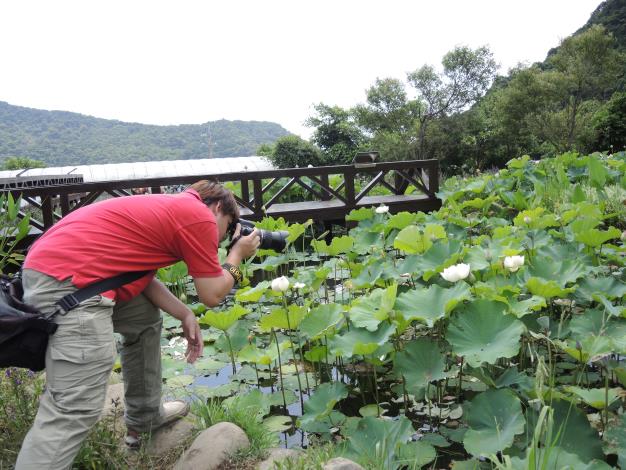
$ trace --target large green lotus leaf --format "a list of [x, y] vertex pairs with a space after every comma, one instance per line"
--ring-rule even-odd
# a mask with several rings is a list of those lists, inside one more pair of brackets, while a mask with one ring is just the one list
[[263, 420], [263, 424], [266, 429], [270, 432], [276, 433], [280, 433], [288, 431], [293, 428], [293, 421], [291, 416], [277, 415], [273, 415]]
[[381, 277], [383, 273], [384, 269], [383, 263], [379, 261], [379, 262], [369, 264], [363, 266], [359, 274], [353, 280], [353, 286], [358, 289], [365, 288], [369, 288], [376, 284], [376, 283]]
[[469, 250], [464, 257], [464, 262], [470, 265], [473, 271], [479, 271], [490, 267], [493, 260], [492, 255], [488, 254], [484, 247], [478, 246], [472, 246]]
[[410, 225], [416, 223], [421, 217], [417, 214], [404, 211], [391, 216], [386, 223], [385, 234], [388, 234], [392, 229], [401, 230]]
[[324, 383], [318, 386], [314, 392], [304, 404], [304, 413], [299, 420], [299, 424], [305, 425], [311, 422], [319, 420], [329, 415], [338, 401], [348, 396], [348, 389], [342, 382], [333, 382], [331, 383]]
[[271, 272], [275, 271], [278, 267], [289, 262], [289, 254], [285, 253], [277, 256], [268, 256], [260, 263], [251, 265], [249, 269], [253, 271], [260, 269]]
[[581, 232], [575, 233], [575, 240], [579, 242], [583, 243], [588, 246], [596, 248], [607, 242], [609, 240], [619, 238], [621, 235], [621, 231], [614, 227], [610, 227], [608, 230], [604, 231], [596, 229], [591, 229]]
[[189, 385], [194, 381], [195, 377], [192, 375], [183, 374], [185, 375], [176, 375], [165, 380], [168, 387], [174, 388], [178, 388], [185, 387]]
[[359, 209], [355, 209], [350, 212], [346, 217], [346, 221], [355, 221], [359, 222], [365, 220], [373, 218], [374, 214], [374, 208], [361, 208]]
[[559, 283], [553, 280], [548, 280], [536, 277], [530, 277], [526, 282], [526, 286], [531, 294], [543, 297], [547, 299], [550, 299], [554, 297], [567, 297], [570, 293], [575, 291], [575, 287], [567, 288], [562, 288]]
[[410, 254], [419, 254], [424, 252], [430, 248], [435, 240], [442, 239], [447, 237], [444, 227], [437, 224], [427, 224], [424, 228], [423, 232], [416, 226], [408, 226], [401, 230], [396, 237], [393, 244], [394, 248], [404, 251]]
[[569, 283], [573, 283], [582, 277], [587, 275], [590, 271], [589, 267], [580, 262], [576, 259], [570, 259], [558, 260], [546, 258], [540, 258], [534, 257], [532, 264], [528, 268], [528, 274], [527, 278], [536, 277], [554, 281], [560, 286], [563, 287]]
[[444, 372], [446, 362], [445, 357], [441, 352], [437, 343], [427, 339], [417, 339], [405, 345], [404, 349], [396, 354], [394, 360], [394, 372], [404, 378], [407, 387], [411, 390], [426, 387], [430, 382], [442, 379], [447, 376]]
[[400, 445], [396, 454], [394, 465], [398, 468], [420, 468], [430, 463], [436, 458], [436, 450], [430, 443], [422, 441], [408, 442]]
[[530, 313], [536, 312], [542, 309], [547, 307], [545, 298], [537, 296], [533, 296], [529, 298], [524, 300], [508, 299], [509, 308], [509, 312], [513, 313], [516, 317], [520, 318]]
[[396, 420], [389, 420], [372, 417], [366, 417], [361, 419], [355, 429], [346, 434], [347, 440], [346, 455], [366, 465], [378, 464], [382, 468], [395, 468], [392, 464], [397, 457], [401, 445], [409, 442], [413, 433], [413, 429], [410, 420], [403, 416]]
[[426, 282], [433, 276], [442, 271], [446, 267], [455, 264], [461, 255], [461, 242], [456, 240], [450, 240], [448, 241], [435, 243], [430, 249], [428, 249], [420, 259], [419, 268], [423, 273], [423, 278]]
[[209, 399], [218, 398], [222, 398], [230, 396], [235, 393], [239, 393], [247, 390], [247, 385], [239, 383], [230, 382], [222, 385], [208, 387], [203, 385], [195, 385], [190, 391], [193, 395], [205, 401]]
[[389, 338], [395, 331], [395, 326], [392, 324], [384, 323], [379, 326], [378, 331], [372, 332], [366, 329], [358, 328], [353, 327], [342, 335], [337, 335], [328, 340], [330, 351], [333, 356], [342, 356], [346, 358], [350, 358], [354, 355], [362, 355], [366, 356], [372, 354], [381, 346], [387, 342]]
[[392, 310], [396, 300], [397, 284], [393, 284], [385, 289], [375, 289], [370, 294], [358, 298], [353, 304], [349, 312], [349, 316], [351, 323], [358, 327], [365, 328], [371, 331], [376, 331], [380, 323], [389, 318], [389, 314]]
[[309, 219], [305, 224], [293, 223], [280, 230], [286, 230], [289, 234], [287, 237], [287, 242], [292, 243], [296, 241], [299, 237], [305, 233], [306, 228], [312, 224], [312, 219]]
[[269, 314], [263, 315], [259, 321], [260, 330], [266, 332], [276, 329], [293, 330], [297, 329], [307, 312], [306, 307], [294, 304], [290, 304], [286, 310], [282, 307], [273, 309]]
[[270, 281], [263, 281], [252, 287], [246, 287], [238, 290], [235, 295], [235, 300], [238, 302], [258, 302], [268, 289], [270, 285]]
[[[550, 445], [562, 447], [561, 448], [568, 452], [579, 456], [583, 462], [587, 463], [594, 459], [603, 459], [602, 444], [597, 431], [591, 425], [585, 414], [573, 404], [569, 402], [561, 400], [552, 400], [551, 405], [554, 411], [554, 428], [551, 435], [559, 438]], [[528, 408], [527, 413], [528, 429], [535, 429], [537, 418], [537, 413]]]
[[464, 201], [459, 208], [463, 209], [467, 208], [467, 207], [480, 210], [486, 210], [492, 203], [499, 198], [496, 196], [490, 196], [484, 199], [482, 198], [476, 198], [469, 200]]
[[515, 436], [524, 432], [525, 426], [525, 420], [523, 415], [520, 401], [515, 394], [508, 390], [501, 389], [497, 390], [489, 390], [478, 395], [466, 406], [465, 418], [469, 427], [463, 439], [463, 443], [467, 451], [476, 456], [489, 456], [510, 447]]
[[315, 251], [321, 254], [325, 254], [335, 256], [349, 252], [352, 248], [355, 242], [354, 238], [347, 236], [340, 236], [332, 239], [330, 246], [323, 240], [312, 240], [311, 244]]
[[608, 299], [604, 295], [598, 294], [593, 294], [593, 299], [600, 303], [604, 306], [606, 312], [610, 315], [614, 317], [626, 317], [626, 305], [620, 305], [622, 304], [615, 305]]
[[614, 352], [614, 344], [611, 338], [604, 336], [595, 336], [591, 335], [578, 340], [571, 339], [564, 341], [555, 341], [554, 343], [561, 349], [573, 358], [582, 363], [594, 362], [599, 360]]
[[345, 318], [342, 312], [343, 308], [340, 304], [333, 303], [329, 304], [323, 304], [313, 308], [300, 324], [300, 331], [307, 339], [313, 339], [331, 333]]
[[605, 388], [587, 389], [575, 386], [567, 386], [565, 390], [579, 397], [582, 401], [596, 409], [601, 410], [607, 408], [605, 399], [608, 399], [608, 406], [621, 398], [622, 389], [618, 388], [611, 388], [607, 390]]
[[182, 374], [188, 365], [186, 362], [187, 361], [174, 359], [171, 356], [164, 354], [161, 359], [162, 377], [165, 379], [171, 378], [176, 376]]
[[265, 365], [269, 365], [278, 359], [278, 352], [275, 346], [275, 343], [271, 343], [270, 345], [262, 349], [250, 344], [242, 348], [237, 354], [238, 360], [241, 362], [247, 362]]
[[200, 371], [204, 374], [210, 374], [215, 373], [226, 367], [230, 366], [227, 363], [220, 361], [215, 360], [213, 357], [203, 357], [193, 363], [193, 366], [197, 372], [196, 373]]
[[545, 209], [541, 207], [525, 210], [519, 213], [513, 220], [515, 226], [541, 230], [551, 226], [558, 226], [559, 224], [554, 214], [545, 214]]
[[241, 317], [249, 312], [249, 310], [238, 304], [234, 304], [230, 309], [220, 312], [207, 311], [199, 320], [199, 324], [206, 324], [223, 331], [227, 330]]
[[611, 454], [616, 454], [618, 457], [618, 463], [621, 468], [626, 468], [626, 413], [618, 416], [614, 416], [610, 419], [608, 427], [604, 436], [604, 444], [605, 452]]
[[[269, 414], [271, 406], [279, 406], [283, 405], [283, 396], [282, 392], [268, 393], [264, 393], [256, 387], [246, 393], [237, 395], [226, 399], [222, 402], [225, 407], [233, 407], [237, 410], [250, 410], [256, 414], [259, 419]], [[289, 405], [297, 402], [298, 398], [293, 391], [286, 390], [284, 395], [286, 404]]]
[[575, 293], [575, 299], [582, 300], [589, 302], [594, 301], [593, 294], [601, 294], [610, 299], [620, 299], [626, 295], [626, 285], [613, 277], [606, 276], [597, 278], [587, 277], [581, 280]]
[[429, 327], [433, 327], [436, 321], [443, 318], [455, 308], [458, 304], [471, 297], [470, 288], [466, 283], [457, 283], [448, 289], [435, 284], [426, 289], [420, 288], [410, 290], [399, 295], [396, 301], [394, 308], [403, 318], [407, 323], [413, 320], [417, 320], [427, 324]]
[[518, 354], [520, 345], [519, 340], [521, 335], [525, 330], [524, 324], [511, 315], [505, 314], [506, 304], [481, 299], [470, 303], [458, 312], [451, 320], [448, 332], [447, 339], [450, 343], [455, 354], [465, 357], [466, 362], [473, 367], [478, 367], [484, 362], [495, 364], [498, 358], [509, 358]]
[[509, 206], [515, 209], [520, 210], [524, 210], [528, 208], [528, 201], [525, 194], [521, 191], [504, 191], [500, 192], [500, 196], [503, 201]]

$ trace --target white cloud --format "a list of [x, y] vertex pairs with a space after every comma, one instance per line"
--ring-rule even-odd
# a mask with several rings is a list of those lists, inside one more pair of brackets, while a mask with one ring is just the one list
[[519, 62], [543, 61], [547, 51], [584, 24], [600, 0], [531, 0], [516, 2], [510, 0], [438, 1], [308, 0], [152, 1], [136, 0], [118, 1], [23, 0], [0, 3], [0, 58], [3, 68], [0, 78], [0, 99], [16, 105], [78, 112], [105, 118], [154, 124], [196, 124], [218, 119], [266, 120], [280, 123], [289, 130], [307, 137], [310, 131], [302, 123], [312, 113], [312, 104], [320, 102], [348, 107], [364, 101], [365, 91], [377, 77], [401, 77], [425, 63], [439, 65], [442, 55], [460, 43], [474, 47], [488, 44], [504, 72]]

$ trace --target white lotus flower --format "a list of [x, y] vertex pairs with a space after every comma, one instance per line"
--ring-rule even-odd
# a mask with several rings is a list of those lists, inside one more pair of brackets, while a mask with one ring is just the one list
[[274, 279], [271, 283], [271, 289], [276, 292], [285, 292], [289, 287], [289, 281], [287, 277], [283, 276]]
[[447, 268], [440, 274], [446, 280], [450, 282], [456, 282], [463, 279], [467, 278], [470, 272], [470, 265], [468, 264], [461, 263], [454, 265]]
[[504, 267], [510, 271], [512, 272], [516, 272], [520, 267], [524, 265], [524, 256], [521, 256], [518, 255], [514, 256], [509, 256], [505, 257], [504, 262]]
[[301, 289], [305, 287], [305, 284], [300, 282], [296, 282], [293, 284], [293, 288], [296, 289]]
[[385, 205], [379, 205], [375, 210], [376, 213], [379, 214], [383, 214], [388, 212], [389, 211], [389, 207]]

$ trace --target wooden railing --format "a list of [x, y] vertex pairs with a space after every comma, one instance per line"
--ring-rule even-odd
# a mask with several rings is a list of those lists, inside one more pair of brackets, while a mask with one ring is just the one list
[[[442, 202], [437, 198], [439, 169], [437, 160], [418, 160], [378, 163], [242, 172], [213, 175], [193, 175], [181, 177], [165, 177], [133, 180], [52, 185], [3, 190], [23, 197], [22, 213], [30, 213], [33, 236], [50, 227], [63, 216], [103, 198], [127, 196], [137, 192], [138, 188], [148, 188], [151, 193], [177, 191], [200, 179], [215, 178], [231, 187], [241, 208], [241, 216], [253, 220], [259, 220], [265, 216], [282, 217], [291, 222], [299, 222], [311, 219], [327, 222], [343, 222], [347, 213], [353, 209], [386, 204], [392, 213], [401, 211], [431, 211], [439, 208]], [[299, 188], [298, 200], [291, 200], [294, 192], [291, 188]]]

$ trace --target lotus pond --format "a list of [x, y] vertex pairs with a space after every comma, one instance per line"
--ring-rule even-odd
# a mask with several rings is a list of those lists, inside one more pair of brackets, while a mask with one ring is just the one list
[[183, 264], [160, 270], [159, 277], [195, 311], [204, 329], [205, 355], [192, 366], [185, 364], [178, 321], [166, 317], [163, 340], [164, 379], [170, 393], [203, 401], [219, 400], [255, 410], [258, 417], [290, 447], [332, 442], [340, 453], [368, 468], [594, 468], [626, 467], [626, 272], [624, 258], [626, 251], [626, 153], [611, 156], [567, 154], [533, 163], [528, 157], [512, 160], [504, 170], [467, 179], [449, 178], [439, 194], [444, 204], [439, 212], [390, 214], [383, 207], [353, 211], [346, 218], [352, 229], [327, 241], [313, 235], [311, 224], [289, 224], [268, 218], [258, 225], [267, 230], [288, 230], [290, 244], [286, 253], [261, 252], [244, 266], [247, 283], [215, 310], [193, 302], [194, 293]]

